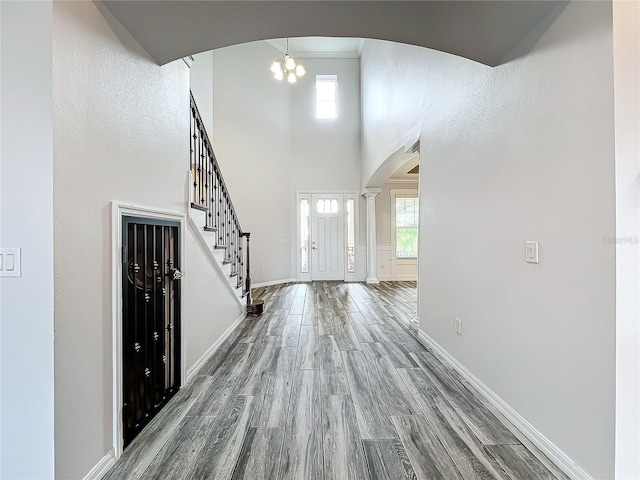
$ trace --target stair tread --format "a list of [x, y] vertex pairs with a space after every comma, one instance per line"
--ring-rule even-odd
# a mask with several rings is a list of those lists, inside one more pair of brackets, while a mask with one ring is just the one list
[[208, 208], [204, 206], [202, 206], [196, 203], [192, 202], [191, 204], [191, 208], [193, 208], [197, 210], [204, 211], [208, 211]]
[[217, 232], [219, 230], [218, 227], [206, 226], [204, 227], [204, 231], [211, 232]]

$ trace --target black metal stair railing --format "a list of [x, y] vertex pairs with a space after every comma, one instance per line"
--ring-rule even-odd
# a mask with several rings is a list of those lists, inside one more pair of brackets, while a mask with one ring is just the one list
[[248, 257], [246, 261], [247, 271], [245, 267], [244, 240], [248, 235], [241, 227], [227, 188], [223, 178], [210, 141], [194, 99], [191, 93], [191, 150], [190, 167], [193, 181], [192, 188], [193, 200], [190, 207], [206, 212], [206, 223], [205, 230], [216, 234], [216, 248], [225, 249], [224, 264], [231, 264], [231, 276], [237, 278], [236, 288], [242, 288], [243, 297], [250, 291], [250, 283], [245, 281], [250, 278], [248, 270], [249, 264]]

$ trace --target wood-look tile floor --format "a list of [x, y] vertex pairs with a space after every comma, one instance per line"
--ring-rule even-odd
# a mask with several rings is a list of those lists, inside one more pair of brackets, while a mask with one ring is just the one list
[[309, 284], [290, 284], [256, 289], [255, 297], [265, 299], [266, 311], [261, 317], [247, 317], [188, 385], [182, 389], [136, 439], [105, 478], [112, 479], [285, 479], [289, 480], [410, 479], [567, 479], [550, 461], [541, 462], [511, 434], [466, 382], [444, 365], [416, 339], [406, 325], [416, 312], [416, 282], [384, 282], [379, 285], [327, 282]]

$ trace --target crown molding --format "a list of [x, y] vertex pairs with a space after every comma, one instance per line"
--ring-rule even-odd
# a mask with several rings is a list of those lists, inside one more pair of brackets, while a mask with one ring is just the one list
[[[359, 59], [361, 55], [362, 49], [364, 44], [364, 40], [361, 41], [357, 51], [347, 52], [307, 52], [290, 49], [289, 52], [294, 59]], [[283, 55], [286, 53], [286, 47], [284, 47], [277, 42], [271, 39], [264, 41], [277, 50]]]

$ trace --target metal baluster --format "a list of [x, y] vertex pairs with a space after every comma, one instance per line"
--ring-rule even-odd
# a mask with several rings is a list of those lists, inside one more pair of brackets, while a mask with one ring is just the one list
[[153, 270], [151, 291], [153, 306], [153, 326], [152, 339], [151, 343], [153, 351], [153, 405], [155, 409], [159, 404], [158, 393], [158, 363], [157, 352], [158, 330], [157, 303], [157, 277], [158, 273], [157, 250], [157, 226], [152, 226], [152, 237], [153, 259], [152, 272]]
[[208, 208], [207, 217], [207, 227], [213, 227], [213, 208], [216, 190], [215, 165], [213, 156], [212, 155], [210, 161], [209, 184], [211, 187], [209, 190]]
[[134, 352], [134, 371], [133, 375], [136, 380], [134, 383], [133, 392], [133, 410], [134, 430], [137, 426], [138, 422], [138, 413], [139, 405], [138, 390], [135, 386], [139, 384], [138, 380], [139, 368], [139, 352], [141, 347], [139, 342], [138, 329], [138, 301], [137, 274], [139, 269], [138, 258], [138, 244], [137, 225], [133, 224], [133, 242], [134, 258], [132, 267], [133, 273], [134, 311], [133, 320], [134, 332], [133, 339], [134, 343], [128, 347], [133, 348]]
[[148, 417], [152, 402], [149, 401], [150, 387], [150, 383], [148, 374], [149, 370], [150, 350], [149, 352], [150, 342], [150, 334], [148, 326], [149, 322], [149, 302], [150, 298], [148, 292], [147, 278], [148, 258], [148, 225], [142, 226], [143, 232], [143, 250], [144, 261], [142, 270], [143, 278], [143, 294], [144, 306], [143, 325], [144, 337], [142, 357], [144, 364], [144, 390], [143, 394], [144, 402], [145, 417]]
[[172, 253], [170, 231], [168, 227], [165, 227], [166, 243], [168, 251], [167, 269], [167, 273], [165, 276], [166, 292], [167, 314], [166, 312], [168, 324], [165, 325], [165, 334], [167, 339], [166, 344], [166, 354], [167, 358], [166, 363], [166, 379], [165, 388], [170, 389], [172, 384], [171, 365], [172, 358], [171, 357], [172, 347], [171, 328], [173, 317], [172, 318], [171, 291], [170, 275], [172, 264]]
[[165, 233], [166, 227], [161, 227], [161, 256], [160, 267], [162, 300], [162, 322], [160, 332], [159, 330], [160, 336], [161, 346], [164, 358], [164, 364], [162, 369], [163, 401], [166, 397], [166, 385], [167, 381], [166, 370], [166, 356], [167, 352], [166, 345], [166, 325], [167, 311], [166, 298], [167, 294], [166, 285], [166, 270], [167, 266], [166, 251], [166, 242]]

